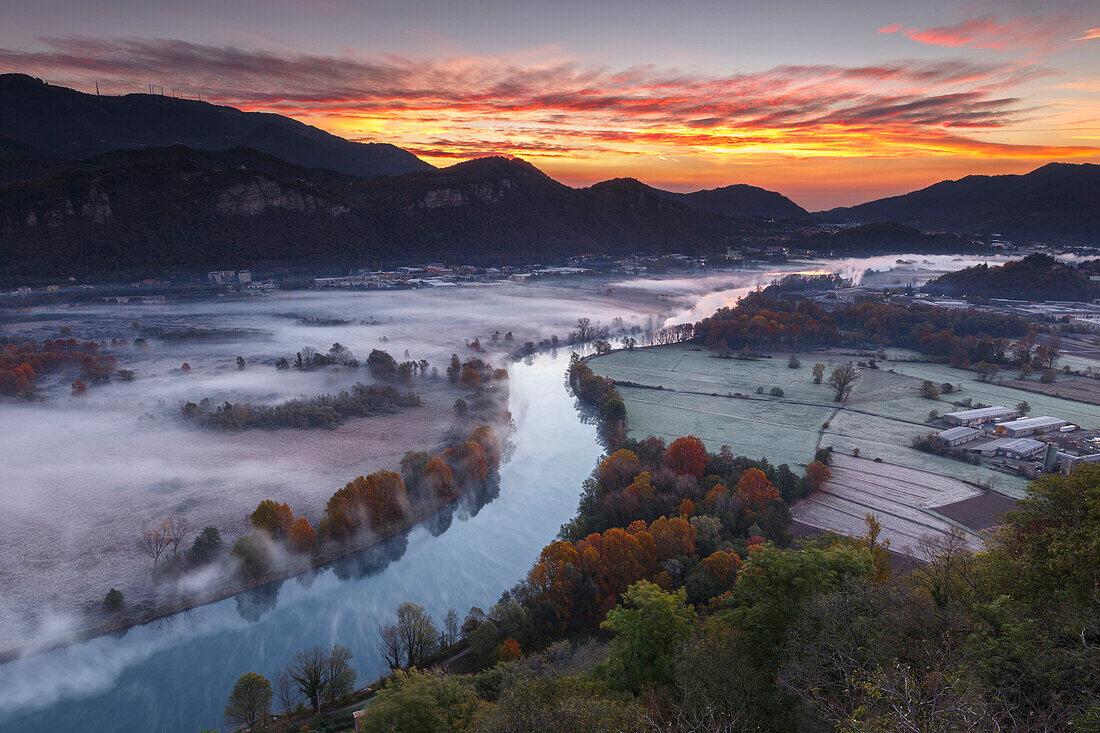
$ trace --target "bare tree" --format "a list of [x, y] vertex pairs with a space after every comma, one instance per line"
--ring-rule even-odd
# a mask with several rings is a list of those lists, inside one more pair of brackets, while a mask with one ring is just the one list
[[453, 608], [448, 610], [444, 622], [444, 628], [443, 635], [444, 645], [448, 647], [456, 643], [458, 639], [459, 621], [457, 611]]
[[279, 671], [275, 677], [275, 687], [280, 706], [285, 715], [289, 715], [297, 705], [300, 699], [298, 686], [288, 670], [284, 669]]
[[385, 626], [379, 625], [379, 634], [381, 639], [383, 656], [391, 669], [396, 669], [400, 668], [404, 657], [404, 648], [401, 637], [396, 626], [392, 625]]
[[319, 645], [297, 652], [288, 670], [290, 675], [297, 685], [301, 693], [310, 703], [315, 715], [319, 712], [321, 698], [327, 683], [328, 655]]
[[172, 548], [173, 557], [177, 556], [180, 546], [184, 544], [191, 534], [194, 528], [187, 518], [179, 515], [174, 515], [167, 520], [169, 530], [167, 539]]
[[830, 375], [827, 382], [829, 386], [833, 387], [836, 393], [834, 400], [836, 402], [845, 403], [851, 391], [860, 377], [859, 371], [850, 363], [836, 367]]
[[146, 529], [137, 541], [136, 546], [141, 552], [151, 558], [154, 564], [154, 570], [156, 569], [160, 558], [171, 543], [171, 527], [168, 520], [163, 520], [158, 524]]

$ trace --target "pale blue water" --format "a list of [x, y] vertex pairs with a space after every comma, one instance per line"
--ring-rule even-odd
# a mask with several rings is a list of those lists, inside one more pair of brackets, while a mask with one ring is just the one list
[[601, 452], [594, 425], [584, 424], [562, 382], [569, 353], [546, 354], [512, 368], [510, 407], [517, 425], [511, 457], [501, 468], [498, 496], [467, 497], [452, 516], [411, 530], [407, 535], [270, 590], [229, 599], [126, 632], [122, 637], [106, 637], [0, 666], [0, 730], [32, 733], [63, 730], [184, 732], [219, 727], [227, 694], [240, 674], [253, 670], [271, 678], [300, 648], [337, 642], [352, 648], [360, 683], [377, 678], [386, 668], [378, 648], [378, 625], [390, 622], [396, 606], [407, 599], [423, 604], [439, 623], [451, 606], [463, 617], [471, 605], [487, 607], [526, 574], [541, 549], [574, 513], [581, 485]]

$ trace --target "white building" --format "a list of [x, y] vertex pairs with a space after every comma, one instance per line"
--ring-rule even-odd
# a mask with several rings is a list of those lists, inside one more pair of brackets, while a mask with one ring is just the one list
[[1010, 420], [1018, 417], [1018, 411], [1013, 408], [998, 406], [996, 407], [987, 407], [949, 413], [945, 414], [944, 418], [947, 423], [953, 425], [972, 427], [979, 425]]
[[975, 428], [963, 426], [959, 426], [942, 431], [936, 435], [937, 440], [943, 445], [947, 447], [954, 447], [972, 441], [981, 435], [981, 431]]
[[998, 438], [973, 448], [986, 457], [997, 455], [1017, 459], [1025, 459], [1038, 457], [1045, 450], [1046, 444], [1030, 438]]
[[1024, 418], [998, 424], [995, 429], [996, 435], [1012, 438], [1017, 438], [1037, 434], [1042, 434], [1055, 431], [1068, 424], [1067, 421], [1049, 416], [1038, 416], [1034, 417]]

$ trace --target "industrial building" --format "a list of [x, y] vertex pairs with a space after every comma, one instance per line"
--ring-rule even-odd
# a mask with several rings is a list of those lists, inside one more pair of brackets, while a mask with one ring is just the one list
[[998, 438], [976, 446], [971, 449], [986, 457], [1001, 456], [1021, 460], [1039, 456], [1045, 450], [1046, 444], [1040, 441], [1028, 438]]
[[949, 413], [944, 415], [944, 420], [951, 425], [971, 427], [997, 422], [1012, 420], [1018, 416], [1018, 411], [1013, 408], [999, 406], [995, 407], [987, 407]]
[[959, 426], [942, 431], [936, 435], [937, 440], [943, 445], [947, 447], [954, 447], [973, 440], [981, 435], [981, 431], [975, 428], [963, 426]]
[[1016, 438], [1055, 431], [1068, 424], [1065, 420], [1048, 416], [1039, 416], [1035, 417], [1023, 418], [1007, 422], [999, 423], [996, 427], [996, 434], [1003, 437]]

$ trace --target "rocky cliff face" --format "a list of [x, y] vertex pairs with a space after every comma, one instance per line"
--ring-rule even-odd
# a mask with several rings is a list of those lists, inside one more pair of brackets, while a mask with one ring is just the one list
[[13, 216], [4, 217], [2, 228], [10, 230], [21, 226], [28, 227], [44, 226], [50, 228], [58, 228], [76, 219], [83, 218], [101, 224], [110, 220], [113, 215], [111, 199], [98, 180], [93, 180], [85, 191], [74, 196], [45, 198], [27, 203]]
[[505, 178], [498, 181], [489, 183], [475, 183], [462, 187], [450, 187], [431, 190], [416, 204], [416, 208], [431, 209], [465, 206], [475, 201], [483, 203], [493, 203], [501, 200], [507, 191], [512, 190], [512, 183], [510, 179]]
[[317, 197], [311, 194], [287, 189], [276, 181], [257, 175], [247, 182], [234, 185], [216, 192], [215, 197], [215, 207], [218, 213], [251, 216], [272, 208], [309, 213], [323, 212], [333, 216], [349, 213], [350, 209], [344, 205], [331, 202]]

